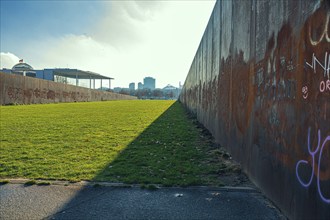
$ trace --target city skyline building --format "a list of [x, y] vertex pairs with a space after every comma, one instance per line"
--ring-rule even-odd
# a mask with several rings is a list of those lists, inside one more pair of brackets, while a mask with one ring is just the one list
[[129, 89], [131, 90], [135, 90], [135, 83], [133, 82], [129, 84]]
[[143, 89], [143, 85], [140, 81], [138, 84], [138, 88], [139, 90]]
[[156, 79], [152, 77], [145, 77], [144, 80], [144, 86], [143, 84], [144, 89], [149, 89], [154, 90], [156, 87]]

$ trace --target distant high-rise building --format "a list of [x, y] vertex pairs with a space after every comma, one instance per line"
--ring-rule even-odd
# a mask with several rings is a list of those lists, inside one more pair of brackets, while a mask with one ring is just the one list
[[151, 77], [145, 77], [144, 80], [144, 89], [149, 89], [154, 90], [155, 88], [155, 79]]
[[143, 89], [143, 85], [140, 81], [138, 84], [138, 89], [140, 89], [138, 90]]
[[135, 83], [133, 82], [129, 84], [129, 90], [135, 90]]
[[179, 89], [182, 89], [182, 85], [180, 80], [179, 85]]

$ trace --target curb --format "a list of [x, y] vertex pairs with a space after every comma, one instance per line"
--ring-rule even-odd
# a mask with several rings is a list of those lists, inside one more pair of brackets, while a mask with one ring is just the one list
[[[152, 185], [155, 186], [155, 189], [193, 189], [200, 190], [217, 191], [238, 192], [243, 192], [260, 193], [260, 192], [257, 188], [237, 186], [238, 187], [232, 186], [224, 186], [220, 187], [212, 186], [189, 186], [185, 187], [175, 186], [164, 186], [156, 184], [130, 184], [110, 182], [85, 181], [74, 182], [57, 180], [46, 180], [39, 179], [35, 180], [36, 184], [33, 185], [38, 185], [38, 183], [41, 183], [46, 182], [50, 183], [49, 186], [53, 185], [54, 186], [68, 186], [91, 187], [98, 187], [100, 186], [105, 187], [109, 187], [132, 188], [141, 188], [146, 185], [148, 186]], [[2, 180], [6, 180], [10, 181], [7, 184], [19, 184], [24, 185], [29, 181], [31, 181], [31, 179], [4, 179]], [[6, 184], [2, 184], [2, 185], [6, 185]]]

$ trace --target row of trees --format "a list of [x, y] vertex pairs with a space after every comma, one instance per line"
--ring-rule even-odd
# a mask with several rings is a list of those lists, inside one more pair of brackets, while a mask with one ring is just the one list
[[154, 90], [146, 89], [132, 90], [122, 89], [119, 92], [120, 94], [124, 94], [129, 95], [136, 96], [140, 99], [177, 99], [178, 97], [180, 92], [179, 89], [173, 90], [166, 90], [156, 89]]

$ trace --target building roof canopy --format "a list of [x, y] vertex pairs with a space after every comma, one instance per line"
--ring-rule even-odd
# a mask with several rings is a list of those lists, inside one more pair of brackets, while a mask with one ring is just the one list
[[89, 71], [85, 71], [76, 69], [62, 68], [57, 68], [55, 69], [44, 69], [47, 70], [52, 70], [55, 75], [71, 78], [86, 79], [107, 79], [111, 80], [115, 78], [108, 77], [97, 73], [96, 73]]

